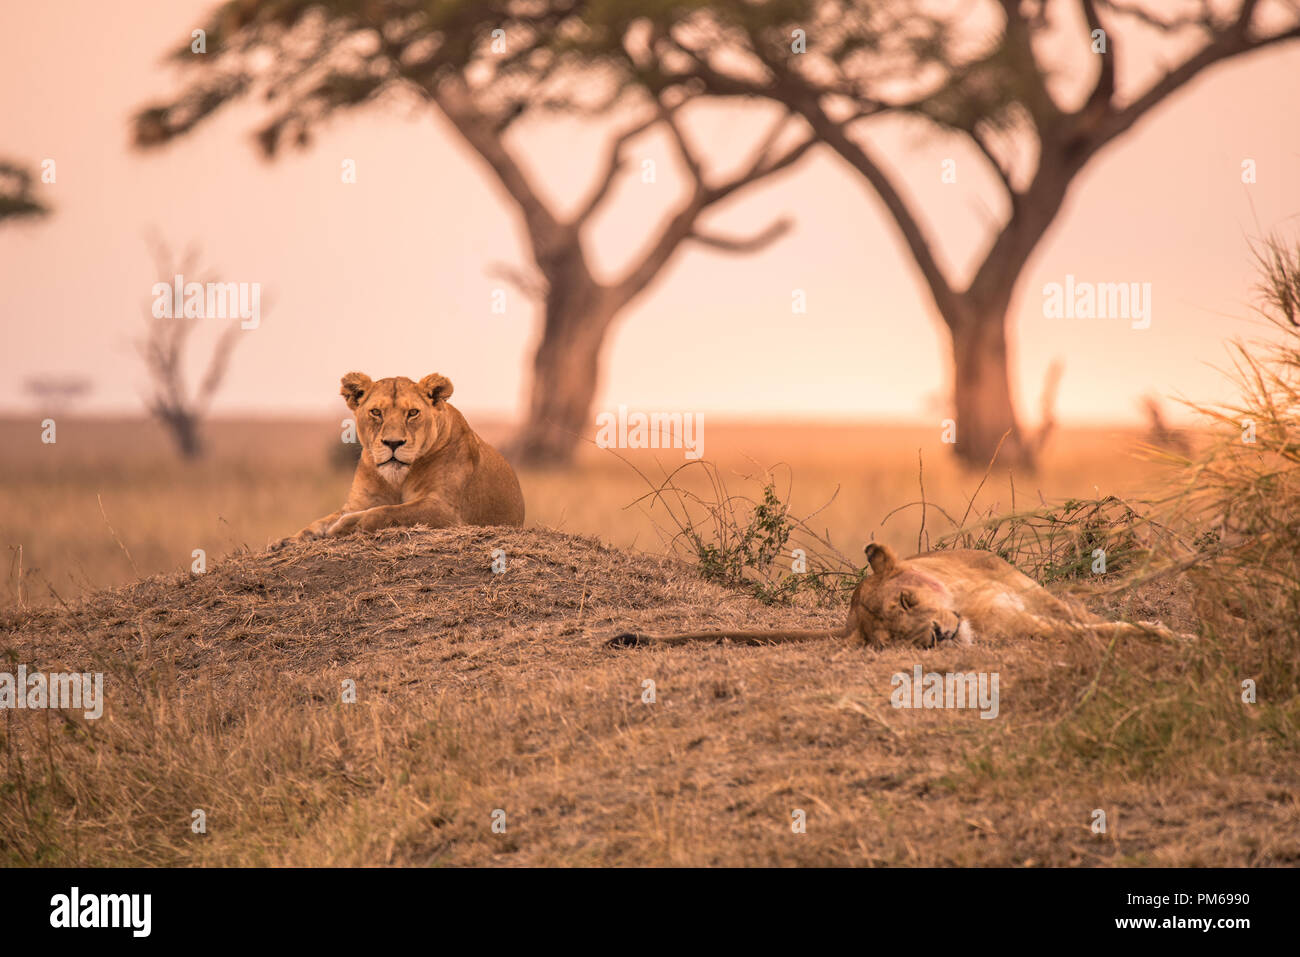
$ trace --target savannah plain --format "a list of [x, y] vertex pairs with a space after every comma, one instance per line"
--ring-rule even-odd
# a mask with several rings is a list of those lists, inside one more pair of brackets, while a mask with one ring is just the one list
[[[1023, 640], [1003, 647], [867, 650], [830, 641], [779, 647], [702, 646], [651, 651], [610, 651], [602, 642], [617, 630], [842, 623], [843, 605], [834, 594], [764, 605], [744, 588], [707, 581], [671, 537], [675, 528], [645, 482], [682, 463], [681, 452], [612, 453], [588, 447], [573, 470], [521, 472], [529, 514], [525, 529], [394, 530], [266, 554], [264, 545], [337, 506], [349, 481], [334, 422], [213, 421], [207, 460], [182, 465], [160, 432], [142, 422], [65, 419], [55, 445], [41, 445], [37, 420], [4, 423], [3, 539], [10, 558], [0, 643], [15, 660], [106, 672], [107, 715], [96, 723], [48, 712], [5, 713], [0, 853], [7, 864], [338, 865], [1274, 865], [1300, 862], [1294, 697], [1241, 706], [1238, 673], [1209, 648]], [[753, 476], [769, 465], [793, 515], [819, 511], [810, 524], [854, 565], [871, 537], [908, 551], [952, 529], [947, 519], [1013, 509], [1011, 476], [958, 470], [939, 443], [937, 427], [706, 423], [705, 452], [733, 493], [756, 494]], [[1038, 475], [1014, 482], [1015, 509], [1116, 494], [1136, 502], [1161, 481], [1163, 467], [1138, 452], [1141, 431], [1061, 429], [1049, 443]], [[892, 674], [923, 670], [999, 672], [1001, 715], [990, 722], [973, 711], [900, 711], [889, 706]], [[1096, 610], [1198, 630], [1187, 585], [1169, 577], [1086, 599]], [[678, 480], [707, 499], [709, 487], [686, 472]], [[206, 550], [206, 572], [192, 574], [193, 549]], [[508, 559], [504, 575], [490, 570], [496, 548]], [[205, 810], [205, 832], [193, 832], [193, 810]]]
[[[0, 419], [0, 458], [6, 478], [0, 490], [0, 530], [11, 559], [5, 601], [29, 603], [41, 604], [126, 582], [143, 575], [189, 569], [196, 547], [214, 558], [240, 547], [257, 550], [339, 507], [352, 472], [340, 440], [340, 421], [349, 416], [340, 399], [338, 420], [218, 420], [204, 425], [208, 457], [191, 463], [178, 456], [166, 432], [150, 420], [58, 418], [56, 443], [41, 443], [40, 417]], [[815, 525], [858, 564], [866, 541], [880, 540], [909, 553], [917, 551], [920, 509], [889, 513], [921, 498], [920, 480], [931, 503], [962, 515], [982, 476], [956, 467], [939, 427], [805, 423], [725, 423], [705, 417], [703, 456], [734, 481], [736, 492], [747, 491], [745, 481], [770, 469], [783, 495], [789, 489], [793, 514], [818, 513]], [[661, 554], [667, 547], [662, 532], [677, 532], [663, 511], [644, 499], [650, 485], [688, 462], [681, 450], [601, 450], [588, 441], [572, 470], [520, 470], [529, 524], [597, 538], [611, 545]], [[1140, 453], [1143, 429], [1078, 428], [1056, 435], [1037, 474], [1013, 490], [1022, 506], [1079, 497], [1140, 496], [1160, 471]], [[970, 513], [1012, 508], [1013, 480], [995, 465]], [[502, 423], [480, 423], [470, 411], [471, 426], [499, 447], [511, 433]], [[932, 535], [952, 530], [939, 514], [927, 516]], [[695, 468], [677, 479], [691, 486]]]

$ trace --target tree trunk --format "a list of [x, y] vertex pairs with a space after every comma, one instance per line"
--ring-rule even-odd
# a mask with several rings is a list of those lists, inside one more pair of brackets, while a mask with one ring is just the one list
[[542, 335], [534, 356], [529, 411], [522, 429], [506, 450], [509, 457], [519, 464], [535, 466], [559, 466], [571, 463], [579, 443], [593, 428], [592, 405], [599, 382], [599, 362], [609, 324], [613, 314], [603, 301], [601, 290], [593, 285], [583, 289], [558, 290], [552, 285], [552, 294], [546, 298]]
[[954, 407], [956, 426], [956, 455], [964, 464], [981, 469], [987, 467], [1001, 441], [1002, 445], [997, 460], [998, 466], [1032, 469], [1034, 465], [1032, 450], [1017, 421], [1010, 386], [1006, 333], [1006, 309], [974, 311], [951, 325], [954, 364]]
[[202, 457], [204, 452], [203, 443], [198, 428], [198, 421], [194, 415], [178, 410], [170, 419], [173, 434], [182, 457], [188, 460], [196, 460]]

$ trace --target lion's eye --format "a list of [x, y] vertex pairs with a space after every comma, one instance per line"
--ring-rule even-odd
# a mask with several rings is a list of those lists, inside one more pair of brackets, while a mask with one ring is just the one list
[[382, 412], [377, 409], [371, 409], [369, 414], [373, 417], [377, 419], [382, 418]]
[[904, 610], [912, 610], [916, 605], [916, 598], [909, 592], [904, 592], [900, 594], [899, 603]]
[[407, 417], [408, 419], [417, 417], [419, 413], [418, 409], [413, 408], [408, 410]]

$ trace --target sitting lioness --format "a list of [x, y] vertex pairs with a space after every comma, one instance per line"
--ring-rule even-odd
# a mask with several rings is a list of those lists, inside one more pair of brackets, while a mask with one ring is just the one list
[[1086, 632], [1107, 637], [1138, 633], [1173, 638], [1173, 633], [1158, 623], [1106, 622], [1056, 597], [1000, 557], [981, 550], [951, 550], [923, 553], [900, 561], [888, 546], [872, 543], [864, 549], [872, 573], [862, 579], [852, 594], [847, 622], [842, 631], [827, 630], [717, 631], [660, 636], [624, 632], [609, 641], [610, 646], [674, 645], [697, 641], [730, 641], [742, 644], [773, 644], [829, 638], [852, 638], [874, 648], [900, 643], [930, 648], [948, 640], [965, 645], [977, 640], [997, 641], [1014, 637], [1039, 637]]
[[340, 510], [318, 519], [273, 548], [291, 542], [401, 525], [424, 524], [435, 528], [457, 525], [521, 525], [524, 518], [524, 501], [515, 473], [503, 457], [473, 432], [461, 413], [447, 402], [454, 389], [450, 379], [431, 373], [417, 383], [403, 376], [375, 380], [354, 371], [341, 378], [341, 394], [355, 414], [362, 451], [348, 497]]

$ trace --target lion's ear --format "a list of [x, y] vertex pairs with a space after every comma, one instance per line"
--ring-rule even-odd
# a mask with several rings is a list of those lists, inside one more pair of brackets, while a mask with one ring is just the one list
[[350, 409], [356, 410], [370, 390], [374, 383], [367, 375], [357, 372], [350, 372], [342, 377], [340, 394], [344, 397]]
[[879, 575], [885, 575], [897, 570], [898, 565], [896, 555], [889, 546], [876, 543], [870, 543], [864, 548], [867, 560], [874, 574]]
[[441, 400], [447, 400], [453, 393], [453, 383], [446, 377], [435, 373], [423, 377], [419, 383], [419, 387], [435, 405]]

